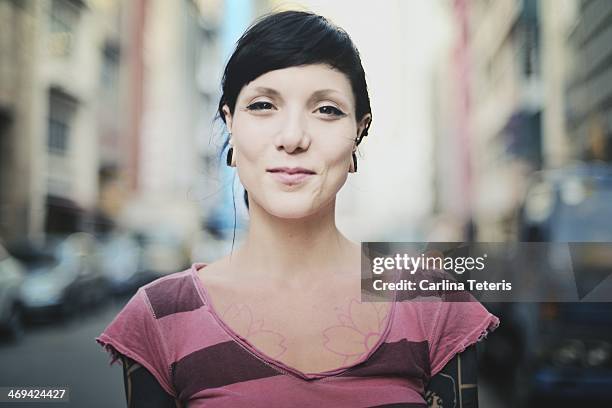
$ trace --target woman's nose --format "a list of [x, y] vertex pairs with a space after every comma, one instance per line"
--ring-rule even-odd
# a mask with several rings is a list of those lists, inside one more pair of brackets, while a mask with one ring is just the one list
[[276, 140], [276, 148], [283, 149], [289, 153], [291, 153], [298, 149], [305, 150], [309, 147], [310, 143], [310, 135], [309, 135], [307, 119], [303, 113], [295, 111], [289, 111], [281, 124]]

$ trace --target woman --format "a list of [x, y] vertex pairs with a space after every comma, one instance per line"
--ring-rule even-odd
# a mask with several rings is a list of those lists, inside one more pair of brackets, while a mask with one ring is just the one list
[[499, 322], [478, 303], [416, 302], [361, 302], [361, 249], [338, 230], [335, 223], [335, 198], [350, 172], [357, 171], [356, 149], [368, 131], [372, 118], [366, 82], [359, 54], [348, 35], [319, 15], [289, 10], [259, 19], [241, 38], [225, 69], [219, 113], [229, 132], [227, 165], [235, 166], [246, 193], [250, 219], [249, 230], [243, 245], [227, 256], [208, 265], [196, 264], [189, 270], [163, 277], [141, 288], [97, 340], [114, 354], [112, 362], [122, 358], [128, 406], [294, 407], [426, 407], [426, 398], [431, 406], [476, 406], [475, 343]]

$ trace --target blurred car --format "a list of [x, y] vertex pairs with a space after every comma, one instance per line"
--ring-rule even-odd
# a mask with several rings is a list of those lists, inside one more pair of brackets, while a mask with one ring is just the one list
[[142, 260], [141, 269], [146, 272], [158, 277], [189, 268], [190, 263], [189, 246], [179, 236], [168, 229], [151, 229], [137, 233], [137, 238], [142, 250]]
[[23, 266], [7, 252], [4, 247], [0, 244], [0, 331], [11, 339], [17, 341], [23, 337], [22, 308], [20, 297], [21, 286], [25, 278], [25, 272]]
[[139, 287], [153, 280], [157, 276], [149, 271], [143, 269], [142, 265], [143, 261], [143, 249], [139, 244], [135, 237], [127, 233], [112, 233], [104, 238], [100, 245], [100, 260], [102, 267], [102, 272], [109, 281], [110, 290], [113, 295], [120, 295], [132, 293]]
[[50, 245], [44, 248], [38, 248], [34, 246], [23, 248], [17, 252], [26, 265], [28, 272], [21, 289], [21, 299], [24, 309], [25, 315], [30, 318], [44, 318], [52, 316], [68, 317], [80, 310], [100, 305], [106, 300], [109, 290], [108, 280], [101, 273], [94, 236], [84, 233], [74, 233], [65, 238], [59, 240], [55, 239]]
[[[612, 403], [612, 298], [603, 302], [574, 302], [508, 303], [496, 305], [492, 311], [500, 316], [503, 322], [498, 333], [486, 347], [485, 355], [494, 361], [499, 372], [512, 372], [514, 406], [527, 406], [530, 401], [545, 399], [585, 401], [597, 400]], [[608, 243], [612, 242], [612, 166], [585, 163], [585, 165], [539, 173], [531, 180], [519, 218], [520, 242], [589, 242], [589, 245], [573, 245], [572, 264], [575, 281], [580, 295], [581, 285], [592, 289], [612, 275], [612, 258]], [[590, 292], [583, 290], [583, 297]]]

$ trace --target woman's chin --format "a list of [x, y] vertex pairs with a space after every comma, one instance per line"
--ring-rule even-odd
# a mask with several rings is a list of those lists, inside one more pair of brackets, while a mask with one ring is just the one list
[[290, 219], [299, 219], [307, 217], [311, 215], [317, 211], [311, 207], [307, 207], [303, 205], [292, 205], [280, 206], [276, 204], [265, 209], [267, 212], [272, 215], [279, 218]]
[[303, 197], [279, 197], [275, 196], [270, 198], [262, 207], [268, 213], [278, 218], [293, 219], [298, 219], [307, 217], [317, 212], [320, 206], [311, 200], [313, 199], [307, 199]]

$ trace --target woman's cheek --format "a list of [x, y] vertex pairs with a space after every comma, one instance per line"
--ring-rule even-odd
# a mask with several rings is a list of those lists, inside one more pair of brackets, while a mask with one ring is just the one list
[[328, 168], [328, 170], [324, 182], [327, 191], [332, 194], [337, 194], [345, 183], [348, 177], [348, 165], [345, 166], [344, 160], [339, 160]]

